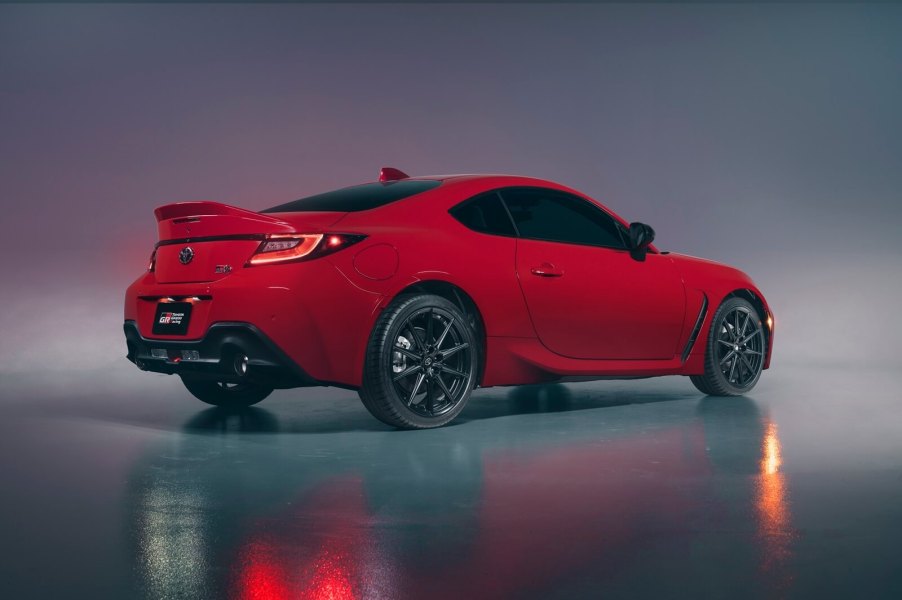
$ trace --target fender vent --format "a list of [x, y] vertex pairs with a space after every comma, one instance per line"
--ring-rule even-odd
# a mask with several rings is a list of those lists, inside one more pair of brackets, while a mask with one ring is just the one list
[[682, 354], [681, 358], [681, 362], [685, 363], [695, 343], [702, 326], [707, 313], [708, 303], [707, 296], [703, 293], [702, 303], [696, 322]]

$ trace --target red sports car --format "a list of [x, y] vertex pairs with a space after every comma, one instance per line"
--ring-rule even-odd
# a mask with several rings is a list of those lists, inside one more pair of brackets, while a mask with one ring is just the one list
[[444, 426], [462, 411], [475, 387], [593, 379], [688, 375], [699, 390], [710, 395], [739, 395], [751, 390], [770, 361], [774, 330], [771, 310], [752, 280], [739, 270], [709, 261], [657, 250], [649, 225], [626, 222], [597, 201], [562, 185], [533, 178], [497, 175], [408, 176], [397, 169], [383, 168], [378, 181], [332, 191], [255, 212], [213, 202], [182, 202], [155, 209], [160, 236], [146, 272], [126, 290], [124, 327], [129, 359], [143, 370], [179, 375], [192, 395], [215, 406], [245, 406], [261, 401], [276, 388], [333, 385], [357, 390], [366, 408], [379, 420], [404, 429]]

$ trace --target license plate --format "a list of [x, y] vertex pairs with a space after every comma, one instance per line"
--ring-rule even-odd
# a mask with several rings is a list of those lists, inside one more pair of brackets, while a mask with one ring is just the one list
[[156, 335], [186, 335], [187, 333], [192, 308], [192, 304], [185, 302], [169, 302], [157, 304], [152, 332]]

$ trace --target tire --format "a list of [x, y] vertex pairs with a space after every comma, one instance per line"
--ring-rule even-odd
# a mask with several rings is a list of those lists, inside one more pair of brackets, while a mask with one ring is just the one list
[[440, 427], [452, 421], [465, 407], [476, 384], [479, 367], [479, 349], [478, 338], [467, 318], [455, 304], [439, 296], [419, 294], [399, 297], [380, 315], [368, 342], [364, 364], [363, 385], [359, 392], [363, 404], [374, 417], [386, 424], [403, 429], [422, 429]]
[[211, 405], [228, 408], [242, 408], [257, 404], [272, 393], [273, 388], [251, 383], [230, 384], [206, 380], [194, 379], [183, 377], [182, 382], [190, 393], [201, 401]]
[[767, 344], [761, 319], [754, 306], [744, 298], [730, 297], [721, 304], [713, 318], [706, 345], [704, 374], [689, 376], [692, 382], [698, 390], [705, 394], [715, 396], [738, 396], [749, 392], [757, 383], [761, 374], [767, 350]]

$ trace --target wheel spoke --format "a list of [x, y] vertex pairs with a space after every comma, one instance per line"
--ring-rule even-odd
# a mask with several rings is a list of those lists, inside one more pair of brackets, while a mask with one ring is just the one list
[[750, 319], [750, 314], [746, 312], [745, 317], [742, 326], [739, 333], [740, 337], [744, 335]]
[[398, 381], [411, 375], [419, 371], [420, 369], [420, 365], [416, 364], [394, 375], [393, 381]]
[[741, 358], [745, 365], [749, 371], [750, 375], [750, 377], [753, 377], [755, 373], [755, 370], [752, 365], [746, 357], [742, 355], [740, 355]]
[[733, 382], [734, 380], [734, 375], [738, 361], [738, 357], [734, 355], [731, 365], [728, 378], [728, 382]]
[[451, 318], [447, 324], [444, 330], [437, 341], [435, 345], [437, 350], [440, 350], [442, 345], [454, 322], [454, 318]]
[[435, 381], [441, 389], [444, 394], [445, 394], [447, 401], [451, 402], [455, 401], [453, 395], [443, 380], [440, 373], [435, 375]]
[[742, 355], [740, 354], [738, 357], [740, 361], [736, 380], [736, 385], [743, 385], [751, 377], [750, 373], [748, 378], [744, 374], [748, 372], [747, 364]]
[[425, 329], [425, 340], [427, 344], [432, 343], [433, 339], [433, 310], [431, 307], [425, 315], [427, 321]]
[[420, 373], [417, 377], [415, 384], [412, 390], [407, 402], [408, 406], [412, 405], [414, 399], [419, 392], [425, 378], [425, 373]]
[[718, 339], [717, 341], [722, 344], [732, 349], [735, 344], [731, 342], [724, 340], [722, 340]]
[[442, 351], [443, 358], [446, 358], [460, 351], [469, 347], [468, 343], [464, 342], [445, 351]]
[[467, 374], [460, 371], [447, 366], [447, 365], [442, 364], [440, 368], [442, 372], [448, 373], [456, 377], [463, 378], [465, 379], [467, 376]]
[[733, 327], [734, 335], [734, 339], [740, 339], [739, 324], [739, 310], [734, 311], [734, 323]]
[[409, 350], [402, 347], [396, 345], [393, 349], [394, 352], [398, 352], [404, 356], [413, 360], [420, 361], [422, 360], [422, 355], [412, 352]]
[[757, 355], [761, 355], [762, 353], [758, 351], [754, 350], [747, 349], [745, 352], [747, 354]]
[[757, 335], [758, 335], [759, 331], [760, 330], [755, 330], [746, 337], [739, 342], [744, 344], [747, 343]]
[[734, 349], [733, 351], [732, 349], [732, 345], [730, 345], [731, 349], [720, 361], [720, 364], [722, 364], [728, 360], [730, 358], [735, 355]]
[[407, 322], [401, 332], [410, 342], [411, 349], [415, 347], [425, 351], [426, 347], [420, 337], [417, 333], [416, 329], [410, 326], [410, 322]]
[[434, 387], [430, 379], [426, 379], [426, 399], [425, 410], [430, 414], [434, 415]]
[[406, 333], [405, 337], [409, 340], [413, 340], [416, 344], [416, 345], [420, 350], [425, 351], [425, 344], [420, 336], [418, 331], [408, 323], [406, 326]]

